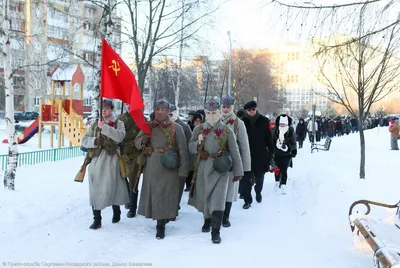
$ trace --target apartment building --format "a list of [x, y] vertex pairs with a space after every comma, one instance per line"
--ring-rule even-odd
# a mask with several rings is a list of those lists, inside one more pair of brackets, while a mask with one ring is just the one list
[[[94, 78], [95, 70], [93, 66], [99, 65], [98, 48], [101, 41], [98, 31], [100, 18], [104, 10], [98, 5], [100, 1], [96, 1], [96, 5], [92, 1], [69, 0], [17, 0], [10, 3], [11, 32], [11, 44], [12, 66], [13, 70], [19, 69], [14, 75], [15, 109], [28, 111], [37, 110], [40, 97], [46, 97], [50, 91], [51, 74], [57, 67], [69, 68], [80, 65], [85, 75], [85, 105], [91, 105], [91, 98], [90, 89], [94, 87]], [[116, 10], [112, 15], [114, 27], [110, 42], [119, 53], [121, 47], [121, 36], [120, 32], [121, 20]], [[4, 108], [4, 84], [0, 78], [0, 110]], [[2, 62], [0, 62], [0, 77], [3, 73]], [[0, 11], [4, 7], [0, 1]], [[61, 92], [61, 88], [56, 88], [56, 92]], [[111, 0], [112, 4], [116, 4], [116, 0]], [[0, 22], [3, 19], [0, 13]], [[75, 92], [78, 97], [78, 89]]]
[[308, 46], [302, 46], [294, 44], [284, 44], [275, 50], [271, 50], [271, 73], [273, 77], [275, 77], [280, 97], [284, 100], [285, 108], [293, 112], [300, 111], [304, 109], [310, 110], [313, 104], [317, 105], [319, 110], [324, 110], [331, 104], [326, 97], [329, 93], [325, 87], [319, 82], [318, 73], [317, 71], [318, 67], [312, 57], [312, 52]]
[[[310, 111], [314, 103], [318, 110], [322, 112], [332, 110], [333, 104], [327, 97], [332, 99], [336, 99], [334, 95], [329, 92], [327, 84], [327, 78], [343, 99], [345, 91], [346, 97], [356, 110], [358, 106], [357, 96], [352, 89], [344, 88], [342, 81], [341, 69], [336, 66], [329, 54], [324, 57], [320, 56], [318, 61], [315, 54], [322, 45], [329, 45], [342, 44], [350, 38], [346, 36], [332, 36], [326, 39], [312, 40], [305, 45], [293, 44], [285, 44], [276, 49], [271, 51], [272, 65], [272, 74], [276, 79], [279, 91], [285, 102], [287, 109], [293, 112], [299, 111], [305, 109]], [[400, 88], [396, 88], [394, 92], [373, 105], [371, 112], [381, 109], [387, 110], [394, 113], [400, 112]], [[375, 61], [380, 59], [379, 50], [369, 62], [366, 71], [377, 66], [380, 63]], [[346, 66], [347, 76], [353, 74], [357, 78], [357, 70], [351, 70], [351, 68]], [[341, 109], [337, 112], [347, 113], [347, 111]], [[352, 64], [350, 60], [348, 64]], [[387, 86], [391, 86], [390, 82]]]

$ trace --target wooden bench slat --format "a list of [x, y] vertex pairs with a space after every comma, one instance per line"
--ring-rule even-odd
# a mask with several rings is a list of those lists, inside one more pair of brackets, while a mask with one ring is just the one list
[[356, 218], [353, 222], [366, 241], [374, 252], [376, 257], [379, 261], [384, 267], [392, 267], [390, 268], [400, 267], [400, 254], [399, 256], [400, 248], [395, 244], [400, 242], [400, 231], [394, 224], [378, 223], [371, 218]]

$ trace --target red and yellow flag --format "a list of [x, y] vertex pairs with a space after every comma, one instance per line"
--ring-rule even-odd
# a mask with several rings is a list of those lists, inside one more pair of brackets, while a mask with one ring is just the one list
[[149, 134], [152, 133], [147, 123], [142, 110], [144, 105], [137, 82], [133, 73], [120, 57], [104, 39], [102, 39], [101, 70], [101, 81], [100, 96], [107, 98], [118, 99], [130, 105], [129, 111], [133, 119], [141, 130]]

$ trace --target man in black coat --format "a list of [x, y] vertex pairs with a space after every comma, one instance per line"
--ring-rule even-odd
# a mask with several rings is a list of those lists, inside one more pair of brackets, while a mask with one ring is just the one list
[[[245, 124], [249, 140], [251, 159], [251, 170], [255, 180], [256, 201], [261, 204], [262, 198], [261, 194], [263, 187], [264, 177], [265, 173], [269, 171], [270, 166], [270, 162], [274, 154], [274, 147], [272, 141], [272, 136], [270, 128], [270, 123], [269, 119], [261, 115], [257, 110], [257, 103], [254, 101], [250, 101], [243, 106], [248, 115], [243, 118]], [[242, 208], [249, 208], [252, 202], [252, 198], [251, 194], [252, 184], [251, 180], [242, 178], [241, 182], [242, 186], [241, 188], [245, 204]]]

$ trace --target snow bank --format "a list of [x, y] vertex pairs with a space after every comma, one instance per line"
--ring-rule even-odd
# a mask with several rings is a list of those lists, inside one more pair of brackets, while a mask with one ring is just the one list
[[[88, 228], [93, 218], [89, 205], [87, 177], [83, 184], [73, 182], [73, 178], [82, 162], [82, 158], [18, 168], [15, 193], [0, 188], [0, 241], [13, 241], [0, 249], [0, 259], [4, 261], [89, 262], [151, 262], [153, 267], [279, 267], [336, 268], [373, 267], [371, 252], [361, 251], [355, 247], [347, 216], [350, 204], [357, 199], [369, 199], [395, 204], [399, 198], [398, 160], [399, 152], [389, 151], [389, 135], [386, 128], [366, 131], [367, 153], [367, 178], [363, 180], [358, 179], [359, 151], [358, 133], [333, 139], [330, 151], [311, 154], [307, 142], [294, 161], [294, 168], [289, 170], [288, 195], [282, 196], [273, 191], [274, 180], [271, 174], [266, 174], [265, 179], [262, 204], [254, 203], [249, 210], [242, 210], [242, 200], [233, 204], [231, 215], [232, 227], [221, 229], [222, 245], [213, 245], [210, 240], [210, 233], [201, 233], [202, 215], [187, 204], [187, 192], [183, 196], [182, 208], [176, 222], [167, 223], [165, 240], [155, 240], [155, 222], [140, 216], [133, 219], [126, 218], [126, 210], [122, 208], [122, 218], [119, 224], [111, 224], [112, 208], [103, 210], [103, 227], [95, 231]], [[388, 216], [388, 211], [372, 210], [377, 215]]]

